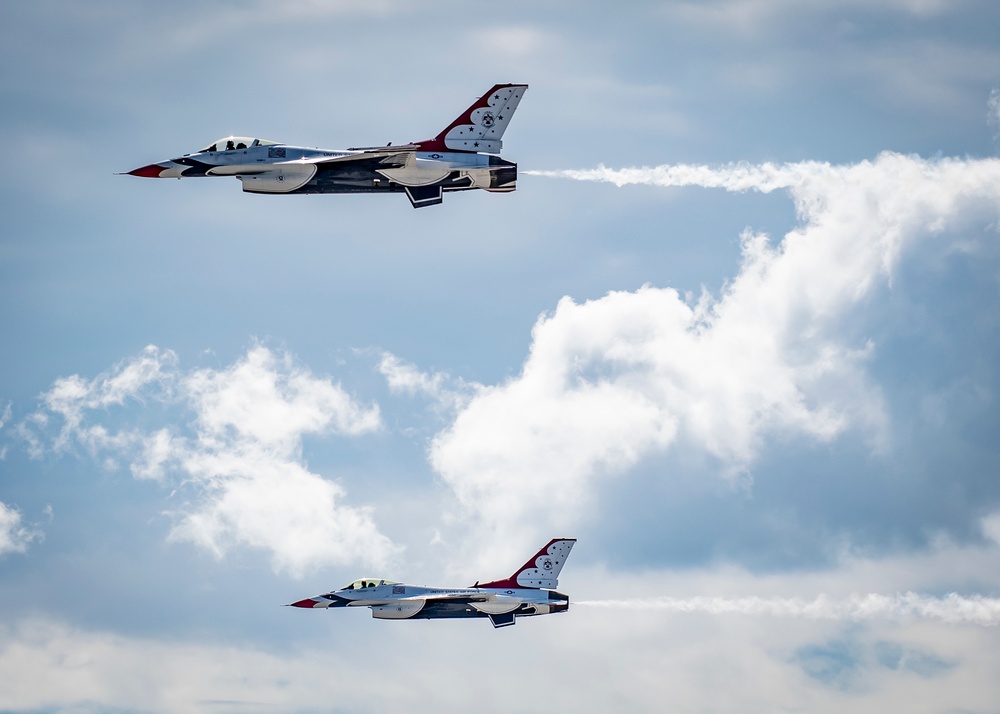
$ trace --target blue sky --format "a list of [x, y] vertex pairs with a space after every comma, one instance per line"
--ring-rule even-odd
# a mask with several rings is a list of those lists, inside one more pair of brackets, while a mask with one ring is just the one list
[[[0, 10], [3, 171], [0, 311], [0, 712], [362, 711], [393, 706], [488, 711], [610, 710], [886, 712], [996, 711], [1000, 574], [1000, 240], [1000, 11], [990, 2], [927, 0], [578, 3], [506, 3], [501, 7], [380, 2], [6, 4]], [[441, 206], [414, 211], [402, 196], [247, 196], [233, 180], [152, 181], [115, 175], [236, 133], [331, 149], [432, 137], [495, 82], [530, 84], [505, 137], [504, 156], [520, 164], [515, 194], [451, 193]], [[559, 584], [574, 600], [570, 613], [495, 631], [483, 622], [374, 622], [364, 613], [308, 613], [279, 606], [371, 574], [421, 584], [458, 585], [504, 576], [554, 535], [580, 539]]]

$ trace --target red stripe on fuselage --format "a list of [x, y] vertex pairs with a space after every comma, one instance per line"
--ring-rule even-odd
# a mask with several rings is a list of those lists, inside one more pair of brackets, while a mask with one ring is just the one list
[[128, 172], [129, 175], [137, 176], [141, 177], [158, 178], [165, 167], [155, 164], [151, 164]]

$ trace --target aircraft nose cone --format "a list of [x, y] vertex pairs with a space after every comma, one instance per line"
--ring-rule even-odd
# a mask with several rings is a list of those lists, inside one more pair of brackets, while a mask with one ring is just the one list
[[317, 606], [317, 602], [312, 598], [298, 601], [290, 604], [289, 606], [304, 608], [313, 608]]
[[152, 178], [156, 178], [161, 177], [162, 172], [166, 170], [168, 167], [161, 164], [151, 164], [128, 172], [129, 175]]

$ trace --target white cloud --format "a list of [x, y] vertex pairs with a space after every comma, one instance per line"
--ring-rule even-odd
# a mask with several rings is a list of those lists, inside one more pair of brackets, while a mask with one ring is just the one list
[[864, 333], [865, 307], [891, 284], [893, 269], [903, 252], [935, 241], [934, 251], [975, 250], [976, 237], [954, 236], [971, 226], [975, 235], [996, 220], [1000, 196], [1000, 160], [932, 160], [884, 152], [875, 160], [841, 167], [815, 162], [788, 165], [672, 166], [639, 169], [549, 172], [544, 175], [627, 184], [719, 186], [731, 191], [788, 189], [802, 224], [773, 246], [767, 236], [744, 233], [741, 270], [716, 299], [707, 294], [692, 305], [673, 290], [646, 286], [634, 292], [617, 292], [580, 304], [565, 298], [535, 325], [530, 353], [518, 378], [481, 391], [435, 439], [431, 451], [432, 464], [456, 493], [464, 516], [488, 532], [502, 532], [518, 547], [565, 527], [592, 498], [594, 481], [625, 469], [681, 440], [719, 460], [730, 477], [751, 466], [765, 439], [788, 434], [828, 441], [852, 428], [861, 431], [874, 449], [888, 447], [887, 417], [880, 391], [866, 371], [866, 362], [878, 347], [877, 336]]
[[269, 551], [275, 568], [298, 578], [316, 567], [333, 564], [365, 563], [372, 567], [382, 568], [394, 551], [392, 544], [377, 528], [370, 509], [343, 506], [344, 490], [337, 484], [312, 473], [296, 461], [279, 458], [254, 444], [230, 445], [217, 450], [192, 452], [181, 455], [182, 469], [199, 489], [198, 503], [173, 514], [179, 519], [170, 536], [174, 541], [189, 541], [221, 557], [233, 546], [247, 546]]
[[421, 393], [436, 397], [440, 394], [445, 376], [439, 373], [432, 375], [422, 372], [414, 365], [408, 363], [389, 353], [383, 353], [380, 359], [378, 367], [380, 372], [386, 379], [391, 390], [410, 394]]
[[40, 540], [44, 537], [42, 532], [35, 528], [23, 525], [21, 513], [15, 508], [7, 505], [0, 500], [0, 556], [13, 552], [25, 552], [31, 542]]
[[355, 435], [378, 429], [379, 413], [377, 406], [366, 409], [355, 403], [339, 384], [315, 378], [307, 371], [297, 368], [288, 354], [279, 357], [265, 347], [257, 346], [250, 350], [245, 358], [224, 371], [200, 370], [184, 379], [184, 388], [198, 415], [199, 437], [206, 443], [229, 439], [252, 441], [282, 454], [291, 455], [297, 451], [302, 435], [327, 432]]
[[[152, 345], [146, 347], [140, 357], [118, 364], [111, 372], [102, 374], [91, 380], [86, 380], [77, 375], [58, 379], [50, 390], [42, 395], [43, 403], [48, 412], [62, 416], [63, 426], [53, 445], [56, 451], [66, 450], [73, 443], [81, 443], [93, 453], [99, 450], [124, 448], [135, 439], [135, 435], [123, 432], [111, 434], [101, 426], [86, 426], [82, 423], [87, 412], [123, 405], [130, 400], [141, 401], [144, 394], [151, 393], [160, 398], [169, 396], [177, 359], [176, 354], [169, 350], [162, 351]], [[43, 413], [41, 421], [48, 419]]]
[[464, 406], [479, 389], [481, 385], [468, 383], [460, 378], [455, 378], [445, 373], [438, 372], [431, 374], [421, 371], [414, 365], [386, 351], [380, 357], [378, 369], [385, 379], [391, 391], [412, 395], [421, 395], [431, 398], [440, 409], [453, 410]]
[[185, 445], [179, 443], [168, 428], [163, 428], [146, 436], [142, 441], [141, 455], [134, 460], [130, 467], [131, 472], [137, 479], [149, 479], [158, 480], [163, 478], [165, 474], [164, 468], [169, 465], [170, 460], [183, 451]]
[[981, 529], [985, 537], [996, 544], [1000, 546], [1000, 511], [989, 515], [981, 520]]
[[[90, 381], [77, 375], [59, 380], [42, 398], [44, 408], [20, 424], [30, 450], [43, 452], [43, 436], [53, 414], [62, 418], [62, 425], [53, 443], [55, 451], [64, 451], [74, 444], [83, 444], [91, 455], [113, 468], [119, 459], [127, 460], [135, 478], [165, 481], [174, 472], [184, 477], [177, 497], [186, 499], [169, 512], [176, 521], [169, 538], [193, 543], [220, 558], [233, 547], [249, 547], [269, 552], [274, 568], [297, 576], [322, 565], [362, 562], [377, 568], [383, 566], [396, 549], [375, 525], [371, 508], [346, 506], [343, 487], [309, 470], [303, 461], [302, 442], [305, 436], [332, 434], [354, 437], [380, 429], [379, 408], [358, 403], [338, 384], [296, 365], [293, 359], [257, 345], [225, 370], [203, 369], [184, 374], [178, 367], [176, 354], [150, 346], [137, 357]], [[141, 403], [144, 395], [166, 408], [179, 406], [195, 414], [189, 426], [174, 420], [150, 432], [135, 428], [115, 430], [102, 422], [113, 421], [107, 407]], [[148, 408], [138, 421], [154, 421]]]
[[[365, 409], [353, 401], [340, 386], [297, 368], [287, 355], [280, 359], [269, 350], [258, 345], [242, 360], [223, 371], [200, 370], [183, 381], [197, 415], [197, 440], [178, 444], [173, 457], [201, 492], [201, 505], [184, 513], [170, 536], [177, 540], [189, 540], [221, 556], [232, 545], [243, 544], [272, 551], [275, 565], [297, 576], [321, 564], [363, 562], [382, 567], [393, 550], [390, 541], [379, 533], [369, 510], [341, 506], [344, 493], [340, 486], [308, 471], [301, 462], [301, 442], [303, 435], [327, 432], [356, 435], [380, 428], [378, 406]], [[162, 453], [170, 450], [164, 435], [157, 433], [146, 452], [163, 461]]]
[[381, 568], [395, 550], [389, 540], [378, 531], [370, 509], [343, 506], [344, 491], [339, 485], [307, 470], [301, 459], [302, 438], [309, 434], [333, 433], [356, 436], [380, 428], [379, 408], [359, 406], [340, 386], [296, 366], [289, 355], [279, 356], [259, 345], [226, 370], [199, 370], [183, 379], [181, 387], [196, 415], [196, 436], [191, 439], [178, 438], [163, 430], [151, 435], [138, 468], [139, 475], [155, 475], [171, 463], [183, 473], [198, 492], [198, 502], [174, 513], [178, 520], [170, 538], [192, 542], [220, 556], [234, 546], [243, 545], [271, 551], [273, 565], [298, 577], [318, 565], [363, 562]]

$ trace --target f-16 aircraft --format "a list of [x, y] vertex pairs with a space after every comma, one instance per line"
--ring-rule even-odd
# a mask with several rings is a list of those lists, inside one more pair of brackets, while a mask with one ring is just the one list
[[517, 616], [532, 616], [568, 611], [570, 597], [556, 591], [558, 576], [576, 540], [563, 538], [552, 540], [507, 579], [475, 584], [469, 588], [445, 589], [410, 585], [378, 578], [362, 578], [340, 589], [315, 597], [293, 602], [290, 606], [308, 608], [370, 607], [374, 618], [395, 620], [404, 619], [489, 618], [495, 628], [515, 625]]
[[500, 157], [503, 135], [528, 85], [524, 84], [496, 84], [434, 138], [395, 146], [390, 143], [382, 147], [359, 147], [342, 150], [324, 150], [284, 144], [260, 138], [229, 136], [213, 142], [201, 150], [170, 160], [144, 166], [126, 173], [136, 176], [154, 178], [233, 176], [240, 179], [245, 192], [268, 194], [365, 193], [392, 193], [405, 192], [414, 208], [440, 204], [446, 191], [481, 189], [492, 192], [510, 192], [516, 189], [517, 165]]

